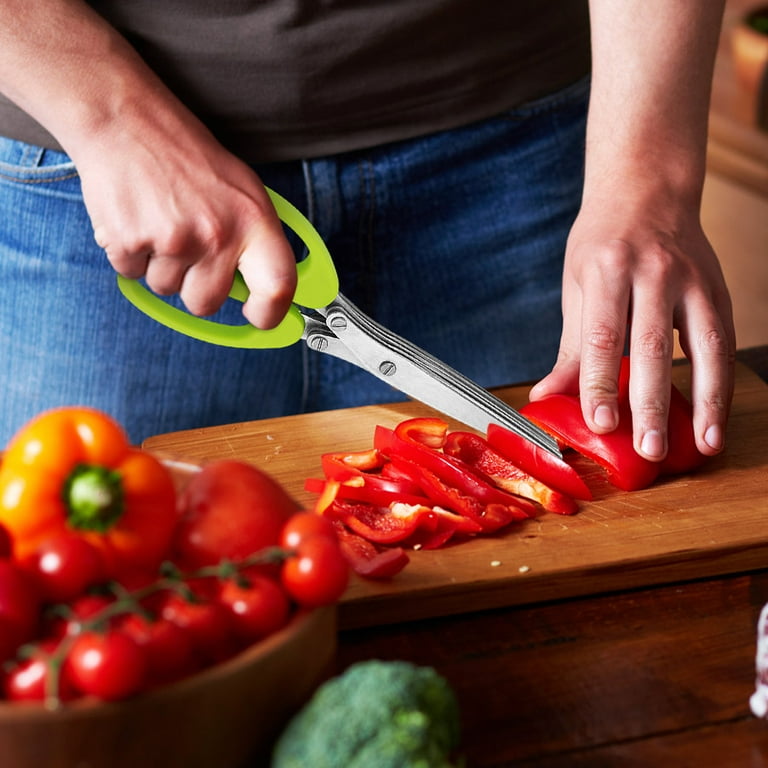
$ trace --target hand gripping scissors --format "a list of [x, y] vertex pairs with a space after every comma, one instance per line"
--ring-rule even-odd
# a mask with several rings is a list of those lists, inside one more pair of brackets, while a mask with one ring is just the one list
[[[504, 426], [557, 457], [562, 458], [555, 440], [511, 407], [465, 376], [410, 342], [390, 331], [365, 314], [339, 292], [339, 281], [331, 256], [323, 240], [309, 221], [290, 202], [270, 189], [266, 189], [280, 219], [300, 237], [307, 249], [307, 255], [297, 263], [298, 283], [292, 305], [284, 319], [274, 329], [262, 330], [248, 324], [230, 325], [194, 316], [165, 302], [137, 281], [118, 276], [118, 285], [124, 296], [147, 315], [173, 330], [208, 343], [237, 348], [279, 348], [291, 345], [302, 339], [311, 349], [340, 358], [365, 370], [407, 395], [481, 432], [485, 432], [490, 422]], [[236, 273], [229, 297], [244, 302], [250, 293], [241, 275]]]

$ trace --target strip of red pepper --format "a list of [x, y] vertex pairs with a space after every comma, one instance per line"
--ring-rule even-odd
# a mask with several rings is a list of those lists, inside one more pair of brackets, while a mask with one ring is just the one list
[[375, 543], [388, 544], [404, 541], [421, 527], [432, 533], [438, 528], [438, 517], [426, 503], [426, 497], [420, 497], [405, 501], [409, 497], [390, 494], [380, 503], [370, 501], [365, 486], [346, 485], [337, 481], [310, 478], [305, 481], [305, 490], [320, 494], [315, 511], [333, 520], [343, 522], [349, 529]]
[[416, 482], [433, 503], [475, 520], [485, 532], [494, 531], [516, 520], [522, 520], [536, 515], [536, 505], [529, 500], [511, 494], [498, 488], [457, 459], [444, 454], [441, 449], [447, 433], [447, 424], [439, 419], [417, 418], [403, 421], [393, 430], [377, 425], [374, 436], [374, 446], [389, 458], [390, 462], [398, 471]]
[[[432, 507], [432, 502], [412, 478], [413, 472], [392, 471], [392, 464], [374, 448], [366, 451], [325, 454], [320, 459], [326, 479], [309, 478], [305, 482], [305, 489], [319, 495], [314, 510], [332, 519], [343, 522], [351, 530], [377, 543], [392, 543], [408, 540], [409, 546], [427, 549], [438, 547], [457, 533], [474, 534], [484, 529], [472, 519], [439, 507]], [[510, 521], [510, 517], [505, 511], [503, 516], [489, 516], [486, 524], [495, 528]], [[478, 504], [477, 516], [483, 512]]]
[[511, 493], [529, 498], [538, 503], [546, 510], [559, 514], [570, 515], [576, 513], [578, 508], [574, 499], [550, 487], [522, 470], [518, 466], [491, 447], [487, 440], [474, 433], [458, 431], [448, 433], [443, 449], [445, 453], [459, 459], [474, 470], [483, 473], [496, 485]]
[[387, 579], [391, 578], [401, 571], [410, 561], [408, 554], [403, 548], [394, 546], [380, 547], [348, 530], [340, 521], [334, 523], [342, 550], [350, 566], [355, 573], [363, 577], [373, 579]]
[[[669, 443], [668, 457], [662, 462], [650, 462], [634, 450], [632, 430], [632, 416], [629, 401], [629, 358], [624, 357], [620, 371], [618, 400], [620, 418], [618, 427], [610, 433], [598, 435], [590, 430], [583, 418], [579, 398], [573, 395], [555, 394], [541, 400], [528, 403], [520, 410], [524, 415], [552, 434], [557, 440], [592, 460], [605, 470], [608, 480], [617, 487], [626, 491], [638, 490], [649, 486], [659, 475], [687, 471], [701, 464], [704, 458], [696, 449], [693, 434], [690, 405], [685, 397], [673, 385], [671, 393]], [[489, 429], [489, 441], [494, 444]]]
[[465, 521], [457, 528], [457, 532], [471, 534], [484, 532], [492, 533], [513, 522], [525, 520], [531, 517], [533, 513], [516, 505], [506, 505], [493, 502], [485, 504], [440, 479], [435, 473], [421, 465], [393, 454], [389, 462], [400, 472], [408, 473], [412, 479], [420, 484], [433, 506], [449, 510]]

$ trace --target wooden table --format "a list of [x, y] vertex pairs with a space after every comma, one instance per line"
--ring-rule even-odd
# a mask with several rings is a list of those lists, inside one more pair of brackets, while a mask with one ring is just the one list
[[[768, 723], [752, 717], [747, 703], [753, 690], [756, 623], [761, 608], [768, 600], [768, 522], [763, 539], [759, 519], [742, 551], [732, 540], [725, 558], [721, 549], [711, 549], [720, 559], [714, 564], [681, 549], [687, 567], [675, 571], [672, 557], [663, 561], [664, 573], [649, 578], [649, 571], [640, 576], [642, 588], [629, 587], [618, 566], [606, 571], [604, 585], [591, 574], [587, 589], [578, 584], [559, 585], [564, 598], [554, 599], [552, 593], [533, 593], [528, 603], [510, 595], [506, 606], [495, 589], [478, 602], [459, 589], [449, 615], [439, 615], [448, 602], [418, 618], [406, 609], [407, 620], [392, 621], [392, 595], [361, 592], [357, 600], [389, 599], [388, 620], [365, 627], [355, 601], [342, 605], [337, 672], [361, 658], [403, 659], [436, 667], [455, 686], [462, 710], [464, 749], [469, 767], [535, 766], [545, 768], [625, 766], [768, 766]], [[149, 448], [176, 449], [196, 459], [247, 452], [265, 457], [266, 446], [281, 442], [279, 421], [262, 428], [256, 423], [159, 437], [150, 441]], [[741, 352], [739, 361], [768, 380], [768, 348]], [[722, 504], [722, 526], [739, 519], [739, 505]], [[768, 481], [762, 485], [762, 467], [746, 469], [759, 477], [768, 521]], [[747, 372], [759, 387], [760, 412], [765, 412], [765, 390], [758, 378]], [[739, 422], [759, 430], [761, 424], [742, 414]], [[285, 444], [284, 453], [293, 452], [298, 441]], [[308, 458], [299, 454], [296, 465]], [[270, 456], [280, 456], [277, 446]]]

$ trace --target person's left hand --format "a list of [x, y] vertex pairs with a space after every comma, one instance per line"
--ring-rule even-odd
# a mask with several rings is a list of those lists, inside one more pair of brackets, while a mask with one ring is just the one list
[[651, 460], [661, 460], [667, 453], [667, 422], [675, 328], [679, 334], [679, 342], [692, 367], [692, 393], [694, 430], [699, 451], [708, 456], [723, 450], [726, 423], [733, 391], [735, 336], [730, 300], [719, 262], [702, 229], [698, 216], [698, 205], [687, 205], [657, 189], [651, 195], [639, 184], [626, 183], [626, 176], [620, 189], [601, 189], [599, 194], [587, 195], [570, 235], [566, 251], [563, 286], [563, 330], [558, 358], [553, 370], [530, 391], [531, 400], [556, 392], [580, 393], [584, 419], [595, 433], [608, 433], [618, 425], [617, 382], [620, 361], [628, 341], [630, 360], [630, 401], [633, 417], [634, 444], [638, 453]]

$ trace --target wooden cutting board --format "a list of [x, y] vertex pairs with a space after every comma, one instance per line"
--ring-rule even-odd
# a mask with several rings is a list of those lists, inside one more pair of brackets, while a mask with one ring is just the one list
[[[439, 550], [413, 552], [408, 567], [390, 582], [354, 580], [341, 603], [339, 619], [342, 628], [379, 624], [640, 587], [768, 567], [768, 386], [747, 368], [739, 364], [726, 452], [692, 475], [668, 479], [640, 492], [625, 493], [610, 486], [598, 469], [583, 460], [578, 463], [595, 495], [593, 502], [582, 503], [578, 514], [570, 518], [548, 513], [507, 529], [503, 534], [473, 540]], [[320, 455], [327, 451], [369, 449], [376, 424], [392, 427], [405, 418], [435, 413], [419, 403], [411, 402], [301, 415], [165, 434], [146, 439], [144, 447], [163, 457], [198, 463], [217, 458], [237, 458], [250, 461], [276, 477], [300, 501], [310, 506], [315, 498], [303, 490], [305, 477], [321, 477]], [[527, 402], [527, 387], [499, 390], [499, 396], [517, 408]], [[675, 383], [685, 392], [689, 391], [689, 366], [674, 368]]]

